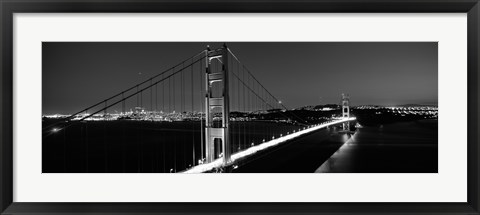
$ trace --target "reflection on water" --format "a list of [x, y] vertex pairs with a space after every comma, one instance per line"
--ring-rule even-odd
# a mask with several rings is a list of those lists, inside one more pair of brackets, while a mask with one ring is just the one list
[[314, 172], [319, 173], [324, 173], [333, 172], [336, 168], [336, 166], [342, 166], [349, 165], [345, 163], [346, 159], [342, 159], [342, 158], [347, 157], [352, 157], [352, 150], [355, 146], [354, 140], [355, 138], [355, 134], [350, 137], [348, 140], [349, 136], [350, 135], [344, 134], [341, 136], [345, 143], [326, 161]]
[[420, 120], [422, 121], [404, 122], [384, 125], [377, 127], [368, 127], [358, 128], [357, 132], [344, 144], [325, 162], [314, 172], [323, 173], [352, 173], [356, 172], [371, 173], [438, 173], [438, 120]]

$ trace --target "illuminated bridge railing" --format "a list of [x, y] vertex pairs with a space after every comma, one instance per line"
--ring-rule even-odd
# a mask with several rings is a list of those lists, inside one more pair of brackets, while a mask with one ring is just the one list
[[[311, 132], [314, 132], [320, 129], [326, 128], [329, 126], [333, 126], [338, 125], [342, 123], [354, 121], [357, 119], [353, 117], [345, 119], [337, 119], [301, 128], [292, 133], [285, 135], [257, 145], [253, 146], [241, 151], [234, 153], [231, 157], [232, 162], [231, 167], [238, 166], [238, 161], [242, 161], [244, 159], [248, 159], [248, 157], [253, 155], [258, 152], [262, 151], [281, 144], [294, 139]], [[224, 166], [222, 159], [219, 158], [213, 162], [205, 164], [198, 165], [183, 172], [184, 173], [196, 173], [213, 172], [220, 168]]]
[[[42, 118], [42, 164], [43, 172], [64, 172], [81, 173], [88, 172], [143, 173], [153, 172], [158, 173], [171, 173], [187, 171], [196, 166], [205, 164], [205, 110], [206, 80], [205, 76], [206, 58], [205, 50], [159, 73], [112, 96], [85, 108], [65, 118]], [[256, 79], [251, 71], [228, 49], [229, 92], [230, 118], [229, 140], [231, 145], [230, 151], [235, 154], [257, 148], [264, 143], [283, 138], [318, 123], [303, 119], [291, 111]], [[220, 72], [222, 62], [215, 61], [211, 64], [213, 72]], [[214, 123], [221, 123], [222, 113], [214, 113]], [[215, 156], [216, 160], [223, 156], [219, 146]], [[212, 93], [219, 94], [223, 93], [223, 89], [216, 87]]]

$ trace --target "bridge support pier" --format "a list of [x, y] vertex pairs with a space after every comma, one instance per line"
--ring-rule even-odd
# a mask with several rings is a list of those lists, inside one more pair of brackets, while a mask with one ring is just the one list
[[[205, 148], [206, 162], [209, 163], [216, 159], [215, 141], [221, 141], [221, 151], [223, 155], [223, 162], [225, 166], [230, 162], [231, 148], [229, 141], [229, 94], [228, 71], [228, 50], [225, 44], [221, 48], [214, 50], [207, 49], [206, 54], [206, 75], [205, 73], [206, 91], [205, 101], [206, 107]], [[222, 122], [220, 127], [214, 125], [214, 109], [218, 108], [221, 109], [222, 117]], [[217, 83], [222, 90], [222, 96], [213, 96], [213, 83]], [[211, 66], [213, 60], [217, 60], [222, 64], [221, 71], [212, 71]]]

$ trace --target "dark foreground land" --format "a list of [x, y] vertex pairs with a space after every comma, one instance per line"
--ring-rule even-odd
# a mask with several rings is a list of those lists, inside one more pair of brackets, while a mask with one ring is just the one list
[[344, 145], [348, 134], [340, 134], [331, 129], [325, 129], [306, 135], [288, 143], [261, 153], [241, 164], [232, 172], [257, 173], [301, 173], [324, 172], [361, 173], [438, 173], [438, 120], [421, 120], [419, 121], [403, 122], [359, 128], [353, 138]]

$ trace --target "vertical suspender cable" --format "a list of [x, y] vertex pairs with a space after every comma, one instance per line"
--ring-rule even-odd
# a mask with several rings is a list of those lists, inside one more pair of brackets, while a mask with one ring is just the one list
[[[194, 60], [192, 57], [192, 61], [190, 77], [191, 87], [190, 85], [191, 91], [191, 113], [189, 114], [192, 114], [191, 117], [194, 117], [194, 92], [193, 87], [194, 89], [193, 74], [193, 70], [194, 65], [193, 60]], [[195, 129], [194, 122], [193, 119], [191, 123], [192, 125], [192, 147], [192, 167], [196, 165], [195, 156]]]
[[[141, 121], [140, 124], [140, 136], [139, 134], [140, 142], [140, 146], [139, 155], [140, 153], [139, 160], [139, 172], [142, 172], [143, 164], [143, 128], [143, 124], [145, 124]], [[139, 110], [141, 111], [140, 114], [141, 119], [142, 121], [143, 119], [143, 110], [144, 112], [143, 103], [143, 91], [144, 90], [140, 91], [140, 106]]]
[[158, 110], [158, 84], [156, 84], [155, 87], [155, 113], [154, 111], [156, 117]]
[[[245, 84], [242, 84], [243, 90], [243, 111], [244, 115], [243, 130], [243, 137], [242, 148], [245, 149], [246, 135], [246, 107], [245, 96], [246, 98]], [[242, 71], [243, 79], [242, 81], [246, 80], [245, 79], [245, 72], [243, 67], [242, 66]]]
[[[123, 121], [121, 122], [122, 130], [122, 172], [126, 172], [125, 168], [126, 160], [126, 148], [125, 143], [126, 145], [125, 138], [125, 121]], [[122, 117], [125, 117], [126, 113], [125, 112], [125, 103], [124, 94], [123, 91], [121, 96], [122, 98]]]
[[152, 78], [150, 78], [150, 115], [152, 114], [153, 110], [153, 91], [152, 82]]
[[[250, 99], [251, 99], [250, 102], [251, 108], [250, 113], [252, 114], [250, 119], [251, 119], [255, 116], [253, 114], [255, 109], [254, 106], [254, 102], [255, 98], [253, 93], [252, 92]], [[251, 133], [251, 140], [249, 142], [250, 146], [254, 144], [253, 143], [255, 135], [256, 130], [255, 127], [255, 123], [251, 121], [251, 123], [253, 130], [249, 133]], [[255, 90], [254, 86], [252, 83], [251, 88], [253, 90]], [[249, 80], [251, 80], [250, 78]]]
[[[106, 128], [106, 123], [104, 120], [103, 125], [104, 129], [103, 134], [104, 154], [105, 154], [104, 161], [105, 172], [108, 172], [108, 145], [107, 147], [108, 142], [106, 140], [107, 131]], [[104, 114], [103, 118], [105, 121], [106, 117], [105, 119], [107, 112], [107, 102], [105, 99], [104, 105], [105, 111], [104, 109]]]
[[[248, 120], [246, 122], [248, 126], [247, 129], [248, 132], [247, 133], [248, 137], [246, 143], [246, 148], [248, 148], [250, 144], [251, 140], [251, 132], [252, 132], [251, 128], [251, 124], [249, 120], [250, 119], [251, 105], [250, 98], [251, 100], [251, 93], [249, 89], [247, 92], [248, 97], [247, 98], [247, 104], [248, 108], [247, 112], [248, 112], [247, 118]], [[251, 87], [249, 85], [250, 79], [248, 73], [247, 75], [247, 87]]]
[[[241, 101], [240, 96], [241, 98], [240, 89], [240, 81], [239, 76], [240, 78], [240, 73], [238, 67], [238, 62], [236, 62], [237, 66], [235, 67], [237, 72], [237, 99], [238, 109], [239, 119], [241, 119], [242, 115], [241, 114]], [[238, 140], [237, 147], [239, 151], [241, 147], [241, 124], [240, 126], [241, 120], [239, 120], [237, 123], [238, 133], [237, 131]]]
[[[173, 74], [169, 79], [169, 85], [168, 98], [169, 114], [168, 112], [169, 118], [169, 123], [173, 121], [174, 115], [174, 89], [174, 85], [175, 77]], [[174, 172], [176, 163], [175, 148], [176, 146], [174, 136], [176, 135], [173, 135], [167, 132], [169, 137], [169, 139], [168, 143], [171, 148], [168, 150], [169, 155], [172, 151], [173, 148], [173, 150], [174, 154], [170, 155], [170, 158], [172, 161], [169, 168], [170, 172]], [[172, 72], [176, 72], [174, 67]]]
[[[176, 117], [177, 113], [176, 108], [176, 81], [175, 76], [177, 75], [173, 75], [173, 106], [173, 110], [175, 113], [176, 114], [172, 117]], [[176, 154], [177, 150], [176, 150], [177, 148], [176, 135], [172, 135], [174, 136], [174, 142], [173, 140], [174, 146], [174, 172], [178, 171], [177, 170], [177, 158]]]
[[[184, 106], [184, 91], [185, 93], [184, 86], [184, 71], [180, 72], [180, 106], [179, 117], [183, 118]], [[182, 148], [181, 149], [183, 161], [184, 168], [185, 166], [185, 156], [186, 152], [185, 147], [185, 140], [184, 142], [185, 135], [182, 134], [181, 137], [182, 137], [180, 141], [181, 141]], [[179, 126], [182, 126], [179, 131], [183, 133], [184, 132], [183, 125], [183, 124]], [[184, 63], [182, 63], [182, 67], [181, 69], [182, 71], [184, 67]], [[180, 169], [182, 169], [181, 166]]]
[[[200, 147], [201, 147], [200, 156], [201, 161], [203, 162], [204, 154], [204, 135], [203, 135], [205, 130], [203, 127], [203, 117], [205, 113], [204, 112], [204, 101], [205, 93], [203, 93], [203, 80], [204, 82], [203, 75], [204, 74], [203, 67], [203, 62], [204, 61], [200, 60], [200, 64], [199, 81], [200, 85], [199, 83], [200, 89], [199, 88], [200, 96], [200, 137], [201, 135], [200, 142], [201, 140]], [[207, 58], [207, 56], [204, 57]]]
[[[166, 117], [165, 104], [165, 88], [166, 82], [165, 82], [163, 83], [162, 84], [162, 109], [161, 114], [162, 112], [162, 140], [162, 150], [163, 156], [162, 154], [163, 160], [163, 170], [164, 174], [166, 171], [166, 151], [165, 153], [167, 141], [166, 138], [166, 134], [164, 129], [163, 127], [166, 125], [164, 125]], [[161, 78], [164, 79], [164, 77]]]

